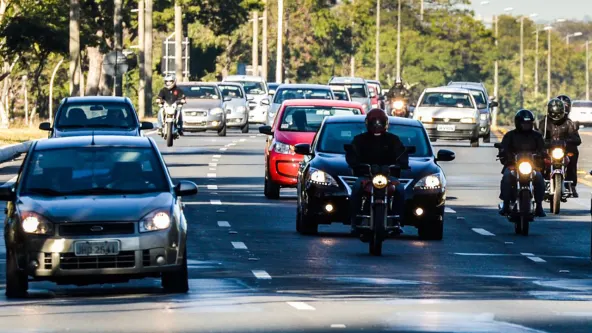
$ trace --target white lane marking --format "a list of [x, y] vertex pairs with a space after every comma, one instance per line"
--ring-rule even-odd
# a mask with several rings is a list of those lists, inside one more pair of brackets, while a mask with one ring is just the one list
[[241, 142], [245, 142], [247, 140], [243, 138], [243, 139], [238, 140]]
[[528, 256], [527, 258], [533, 261], [534, 262], [542, 263], [547, 261], [545, 261], [545, 260], [539, 257], [533, 256]]
[[534, 254], [532, 253], [520, 253], [521, 255], [526, 256], [534, 256]]
[[222, 156], [220, 155], [213, 155], [213, 158], [219, 158]]
[[247, 246], [242, 242], [231, 242], [233, 247], [236, 249], [242, 249], [246, 250], [247, 248]]
[[496, 235], [482, 228], [472, 228], [473, 231], [479, 234], [486, 236], [494, 236]]
[[209, 163], [209, 166], [212, 167], [216, 167], [217, 165], [217, 163]]
[[455, 255], [466, 256], [516, 256], [518, 255], [510, 254], [505, 254], [487, 253], [454, 253]]
[[3, 184], [2, 187], [7, 186], [9, 184], [15, 183], [18, 178], [18, 176], [16, 176], [12, 178]]
[[215, 178], [217, 177], [216, 173], [207, 173], [207, 177], [210, 178]]
[[229, 148], [224, 147], [219, 149], [221, 151], [225, 151]]
[[568, 273], [571, 271], [567, 270], [561, 270], [558, 272], [563, 273]]
[[267, 280], [272, 279], [271, 277], [266, 271], [262, 270], [252, 270], [253, 275], [258, 279], [265, 279]]
[[330, 328], [346, 328], [346, 325], [342, 324], [332, 324], [331, 323]]
[[302, 302], [287, 302], [287, 304], [293, 307], [298, 310], [311, 311], [317, 310], [315, 308], [311, 306], [306, 303]]
[[220, 160], [218, 159], [212, 159], [212, 162], [217, 162]]
[[216, 171], [216, 168], [209, 168], [209, 171]]
[[503, 242], [506, 244], [511, 245], [509, 244], [514, 244], [514, 242]]
[[249, 137], [251, 138], [255, 138], [257, 137], [253, 135], [251, 136]]
[[445, 212], [448, 213], [456, 213], [456, 211], [448, 207], [445, 207]]
[[223, 203], [219, 200], [210, 200], [210, 203], [213, 205], [220, 205]]
[[210, 190], [217, 190], [218, 188], [218, 186], [216, 185], [207, 185], [207, 189]]
[[230, 223], [227, 221], [218, 221], [217, 223], [219, 227], [230, 227]]
[[231, 143], [226, 146], [234, 146], [237, 144], [235, 143]]

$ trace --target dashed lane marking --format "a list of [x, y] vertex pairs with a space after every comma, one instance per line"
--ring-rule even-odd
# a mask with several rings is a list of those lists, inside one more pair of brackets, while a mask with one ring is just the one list
[[526, 256], [534, 256], [534, 254], [532, 253], [520, 253], [521, 255]]
[[542, 263], [546, 262], [545, 260], [539, 257], [533, 256], [528, 256], [527, 258], [533, 261], [533, 262]]
[[315, 308], [311, 306], [304, 302], [287, 302], [287, 304], [298, 310], [303, 311], [312, 311], [316, 310]]
[[270, 275], [265, 271], [263, 270], [252, 270], [253, 275], [258, 279], [263, 279], [268, 280], [272, 279]]
[[210, 190], [217, 190], [218, 188], [218, 186], [216, 185], [207, 185], [207, 189]]
[[342, 329], [346, 328], [346, 325], [342, 324], [332, 324], [331, 323], [330, 328], [337, 328]]
[[448, 207], [445, 207], [445, 212], [448, 213], [456, 213], [456, 211]]
[[216, 171], [216, 168], [209, 168], [209, 171]]
[[213, 158], [219, 158], [222, 156], [220, 155], [213, 155]]
[[217, 177], [216, 173], [207, 173], [207, 177], [210, 178], [215, 178]]
[[230, 223], [227, 221], [218, 221], [217, 223], [219, 227], [230, 227]]
[[252, 135], [254, 136], [250, 136], [250, 138], [256, 138], [256, 136]]
[[217, 163], [209, 163], [209, 166], [212, 167], [216, 167], [217, 165]]
[[210, 200], [210, 203], [213, 205], [220, 205], [223, 203], [219, 200]]
[[486, 236], [494, 236], [496, 235], [482, 228], [472, 228], [473, 231], [479, 234]]
[[243, 138], [243, 139], [238, 140], [241, 142], [245, 142], [247, 140]]
[[224, 147], [219, 149], [221, 151], [225, 151], [229, 148]]
[[247, 246], [242, 242], [231, 242], [233, 247], [235, 248], [233, 249], [239, 249], [246, 250], [247, 248]]

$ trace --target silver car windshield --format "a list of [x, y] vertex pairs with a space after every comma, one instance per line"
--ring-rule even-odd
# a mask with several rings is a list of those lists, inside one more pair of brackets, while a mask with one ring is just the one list
[[29, 161], [27, 170], [22, 182], [21, 194], [53, 196], [66, 195], [98, 195], [121, 194], [135, 194], [151, 192], [169, 192], [167, 179], [158, 157], [154, 150], [150, 148], [109, 147], [77, 147], [51, 150], [35, 151]]
[[365, 85], [363, 84], [333, 84], [333, 83], [330, 85], [337, 86], [343, 86], [347, 88], [349, 93], [352, 98], [364, 98], [368, 97], [368, 96]]
[[246, 81], [239, 81], [240, 84], [242, 84], [246, 94], [253, 95], [262, 95], [266, 94], [265, 90], [265, 86], [262, 82]]
[[181, 89], [187, 98], [192, 99], [220, 99], [220, 95], [218, 89], [213, 86], [182, 86]]
[[133, 128], [139, 126], [133, 111], [130, 106], [124, 103], [77, 103], [75, 104], [68, 104], [62, 107], [60, 111], [59, 116], [56, 122], [56, 128]]
[[221, 85], [220, 88], [222, 92], [223, 97], [238, 98], [242, 98], [244, 97], [242, 92], [240, 88], [236, 86], [225, 86]]
[[429, 92], [424, 94], [424, 96], [419, 106], [432, 107], [462, 108], [475, 108], [469, 94], [465, 93], [459, 93], [437, 92]]
[[333, 98], [332, 92], [328, 89], [308, 89], [288, 88], [277, 90], [275, 96], [274, 103], [280, 104], [287, 100], [300, 99], [319, 99], [332, 100]]

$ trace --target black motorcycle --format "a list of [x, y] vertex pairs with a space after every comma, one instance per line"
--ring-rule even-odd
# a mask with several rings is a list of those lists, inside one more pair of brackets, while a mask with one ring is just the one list
[[550, 209], [552, 213], [559, 214], [561, 202], [567, 202], [568, 198], [572, 197], [571, 188], [571, 181], [565, 181], [566, 167], [569, 162], [569, 157], [567, 156], [565, 151], [566, 145], [565, 141], [557, 140], [547, 145], [549, 152], [550, 160], [546, 161], [545, 179], [546, 187], [545, 200], [550, 202]]

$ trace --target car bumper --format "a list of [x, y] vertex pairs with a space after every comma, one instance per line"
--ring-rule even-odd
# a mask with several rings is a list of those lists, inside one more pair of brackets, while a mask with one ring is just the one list
[[[474, 124], [452, 123], [423, 123], [424, 126], [430, 138], [435, 138], [448, 139], [465, 140], [476, 139], [479, 135], [480, 124]], [[438, 130], [438, 125], [454, 126], [454, 131], [446, 131]]]
[[220, 129], [224, 126], [225, 118], [223, 114], [217, 115], [209, 115], [205, 117], [183, 115], [183, 131], [202, 130], [216, 130]]
[[284, 187], [295, 187], [297, 184], [297, 179], [299, 167], [303, 157], [298, 155], [294, 155], [280, 154], [275, 152], [271, 152], [268, 157], [269, 169], [269, 176], [274, 183]]
[[261, 124], [266, 125], [267, 123], [267, 119], [268, 107], [264, 106], [259, 106], [254, 109], [249, 111], [249, 123], [256, 124]]
[[[182, 262], [180, 255], [184, 249], [185, 244], [177, 245], [167, 231], [149, 233], [144, 235], [130, 235], [126, 237], [118, 235], [99, 237], [70, 237], [64, 238], [28, 237], [23, 248], [17, 252], [19, 268], [24, 269], [28, 275], [38, 279], [55, 280], [72, 276], [91, 276], [95, 277], [120, 275], [127, 276], [147, 276], [157, 274], [161, 272], [178, 270], [181, 266]], [[76, 256], [74, 250], [75, 242], [82, 241], [105, 241], [108, 240], [117, 240], [120, 244], [119, 253], [115, 255], [97, 256]], [[35, 260], [38, 265], [33, 264]]]
[[227, 127], [241, 127], [247, 124], [248, 118], [248, 114], [246, 113], [229, 113], [231, 114], [226, 114], [226, 123]]

